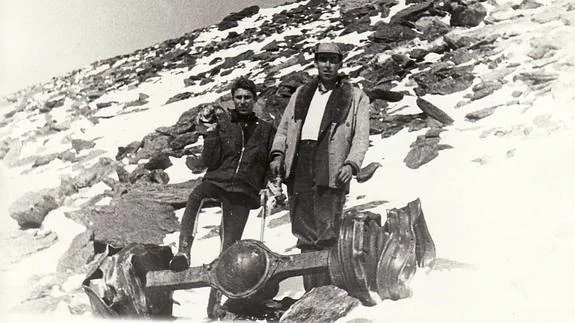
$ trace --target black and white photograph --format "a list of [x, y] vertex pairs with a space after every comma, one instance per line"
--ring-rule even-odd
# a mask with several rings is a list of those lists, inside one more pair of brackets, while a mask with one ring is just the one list
[[575, 322], [574, 290], [575, 220], [575, 112], [575, 0], [0, 0], [0, 319], [4, 322], [105, 322], [109, 320], [175, 322], [327, 322], [348, 323]]

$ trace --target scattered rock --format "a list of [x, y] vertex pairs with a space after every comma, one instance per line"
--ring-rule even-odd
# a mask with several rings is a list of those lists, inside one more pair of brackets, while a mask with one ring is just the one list
[[120, 161], [126, 157], [135, 157], [135, 154], [140, 147], [142, 142], [138, 141], [134, 141], [127, 146], [125, 147], [122, 146], [118, 147], [118, 151], [115, 157], [116, 161]]
[[72, 144], [72, 148], [76, 150], [77, 154], [78, 153], [82, 150], [86, 149], [90, 149], [94, 147], [95, 147], [95, 142], [89, 140], [77, 139], [72, 139], [71, 144]]
[[168, 100], [165, 104], [170, 104], [179, 101], [188, 99], [194, 95], [190, 92], [185, 92], [177, 94], [170, 98]]
[[491, 94], [502, 87], [502, 83], [496, 82], [491, 81], [493, 82], [483, 82], [476, 85], [472, 88], [474, 92], [472, 96], [471, 95], [471, 100], [477, 100], [485, 97]]
[[33, 168], [48, 164], [59, 156], [59, 153], [53, 153], [53, 154], [41, 156], [37, 157], [34, 162], [32, 166]]
[[455, 65], [459, 65], [470, 61], [476, 57], [469, 49], [465, 48], [458, 48], [458, 49], [448, 52], [446, 52], [442, 58], [443, 61], [450, 61], [454, 63]]
[[442, 123], [444, 125], [449, 125], [453, 124], [454, 120], [448, 115], [440, 109], [428, 101], [422, 98], [418, 97], [416, 103], [421, 110], [427, 115]]
[[469, 47], [479, 42], [477, 38], [466, 34], [460, 31], [452, 31], [444, 35], [444, 39], [448, 46], [452, 49], [456, 49], [464, 47]]
[[160, 169], [153, 169], [147, 176], [148, 180], [153, 183], [166, 184], [168, 183], [170, 179], [169, 176], [164, 170]]
[[43, 107], [40, 110], [40, 112], [48, 112], [54, 108], [56, 108], [64, 105], [65, 99], [65, 97], [61, 97], [61, 98], [50, 100], [45, 102]]
[[486, 16], [487, 12], [484, 6], [480, 3], [474, 3], [467, 6], [463, 5], [462, 6], [458, 6], [453, 10], [450, 21], [450, 26], [474, 27], [480, 24]]
[[172, 163], [170, 159], [166, 154], [158, 153], [154, 155], [150, 158], [150, 159], [145, 165], [144, 163], [144, 168], [148, 170], [152, 170], [159, 169], [164, 170], [172, 166]]
[[437, 17], [423, 17], [415, 22], [415, 28], [423, 34], [423, 39], [430, 41], [440, 37], [448, 33], [451, 29], [451, 27], [443, 22]]
[[484, 118], [492, 114], [493, 114], [497, 107], [498, 106], [493, 106], [495, 107], [490, 107], [482, 109], [469, 113], [465, 116], [465, 120], [472, 122], [474, 122]]
[[395, 23], [415, 22], [431, 8], [432, 8], [432, 1], [424, 1], [424, 2], [413, 5], [399, 11], [395, 15], [390, 18], [390, 22]]
[[155, 155], [163, 152], [170, 147], [169, 144], [173, 138], [171, 136], [160, 134], [162, 133], [154, 132], [147, 135], [142, 139], [140, 148], [138, 150], [135, 159], [135, 161], [142, 159], [150, 159]]
[[58, 153], [57, 158], [63, 161], [65, 161], [72, 162], [72, 163], [77, 161], [76, 154], [73, 150], [68, 150]]
[[538, 1], [530, 0], [523, 0], [521, 3], [512, 5], [510, 6], [515, 10], [517, 10], [534, 9], [539, 7], [543, 5], [537, 2]]
[[87, 273], [87, 264], [94, 259], [95, 254], [94, 237], [94, 232], [91, 230], [87, 230], [74, 237], [68, 249], [58, 261], [57, 271], [60, 272]]
[[421, 135], [417, 137], [416, 141], [410, 145], [411, 149], [408, 153], [404, 160], [406, 166], [412, 169], [416, 169], [432, 160], [438, 156], [438, 151], [444, 149], [451, 148], [451, 146], [445, 145], [439, 145], [440, 140], [439, 133], [439, 129], [430, 129], [425, 135]]
[[388, 44], [397, 42], [411, 40], [417, 37], [417, 33], [410, 28], [397, 24], [392, 24], [378, 23], [374, 26], [375, 32], [369, 37], [373, 42], [380, 43], [384, 43]]
[[302, 322], [333, 322], [343, 317], [360, 304], [359, 300], [349, 296], [347, 292], [335, 286], [329, 285], [313, 289], [307, 293], [287, 310], [280, 319], [279, 323]]
[[263, 46], [262, 49], [264, 51], [278, 51], [280, 48], [277, 41], [276, 40], [272, 40], [271, 42]]
[[20, 227], [25, 228], [36, 228], [40, 227], [44, 219], [49, 212], [59, 207], [58, 203], [57, 203], [52, 191], [48, 189], [26, 193], [19, 198], [10, 206], [9, 211], [11, 217], [17, 221]]
[[376, 162], [371, 162], [371, 163], [364, 167], [360, 170], [356, 177], [357, 182], [359, 183], [363, 183], [369, 180], [373, 175], [377, 169], [378, 168], [383, 166], [380, 163]]
[[429, 70], [415, 74], [412, 76], [419, 86], [417, 89], [420, 93], [415, 92], [420, 96], [426, 93], [444, 95], [453, 93], [464, 90], [471, 86], [475, 75], [472, 74], [473, 66], [466, 66], [454, 67], [449, 64], [440, 62], [434, 64]]
[[378, 99], [384, 100], [390, 102], [397, 102], [402, 100], [404, 96], [404, 94], [400, 92], [390, 91], [391, 90], [386, 90], [385, 87], [375, 86], [377, 87], [369, 88], [371, 89], [366, 89], [365, 92], [371, 101]]
[[116, 168], [119, 164], [111, 159], [106, 157], [101, 157], [98, 162], [91, 167], [87, 169], [83, 169], [80, 174], [74, 177], [73, 180], [74, 186], [79, 189], [81, 188], [90, 187], [97, 183], [105, 177], [115, 172]]
[[411, 58], [418, 62], [423, 61], [426, 55], [430, 52], [424, 49], [416, 48], [412, 50], [411, 50], [409, 54], [410, 58]]

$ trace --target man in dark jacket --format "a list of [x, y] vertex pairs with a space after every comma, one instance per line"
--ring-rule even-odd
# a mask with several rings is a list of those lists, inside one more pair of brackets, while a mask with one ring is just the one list
[[259, 190], [265, 187], [266, 175], [269, 163], [269, 153], [276, 129], [270, 124], [257, 118], [253, 111], [254, 104], [257, 99], [256, 87], [254, 83], [246, 78], [242, 77], [233, 83], [231, 90], [235, 109], [231, 111], [231, 119], [207, 125], [202, 158], [207, 170], [202, 183], [195, 188], [189, 196], [182, 220], [178, 251], [170, 263], [170, 268], [175, 271], [180, 271], [188, 268], [190, 264], [190, 251], [194, 238], [194, 228], [201, 202], [205, 198], [214, 198], [220, 200], [223, 207], [221, 235], [222, 241], [222, 251], [241, 238], [250, 210], [259, 207]]

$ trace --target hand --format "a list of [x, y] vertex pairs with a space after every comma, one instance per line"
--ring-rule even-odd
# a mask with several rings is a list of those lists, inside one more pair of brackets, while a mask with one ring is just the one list
[[346, 184], [351, 180], [353, 173], [352, 167], [349, 165], [344, 165], [339, 171], [339, 172], [337, 176], [337, 180], [339, 184]]
[[270, 163], [269, 167], [272, 177], [277, 177], [281, 176], [282, 169], [283, 163], [283, 156], [281, 155], [276, 155]]

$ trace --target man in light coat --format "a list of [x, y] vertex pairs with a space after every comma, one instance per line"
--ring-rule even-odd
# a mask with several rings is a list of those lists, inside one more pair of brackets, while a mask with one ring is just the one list
[[[364, 92], [350, 83], [338, 73], [342, 65], [343, 54], [336, 43], [319, 43], [315, 49], [315, 61], [318, 71], [318, 77], [309, 83], [298, 88], [291, 98], [283, 114], [272, 145], [270, 169], [273, 176], [282, 176], [288, 188], [289, 203], [292, 232], [298, 239], [297, 246], [303, 253], [330, 248], [336, 244], [346, 195], [349, 190], [350, 181], [359, 171], [369, 144], [369, 100]], [[330, 284], [329, 274], [304, 274], [304, 288], [308, 291], [315, 287]]]

